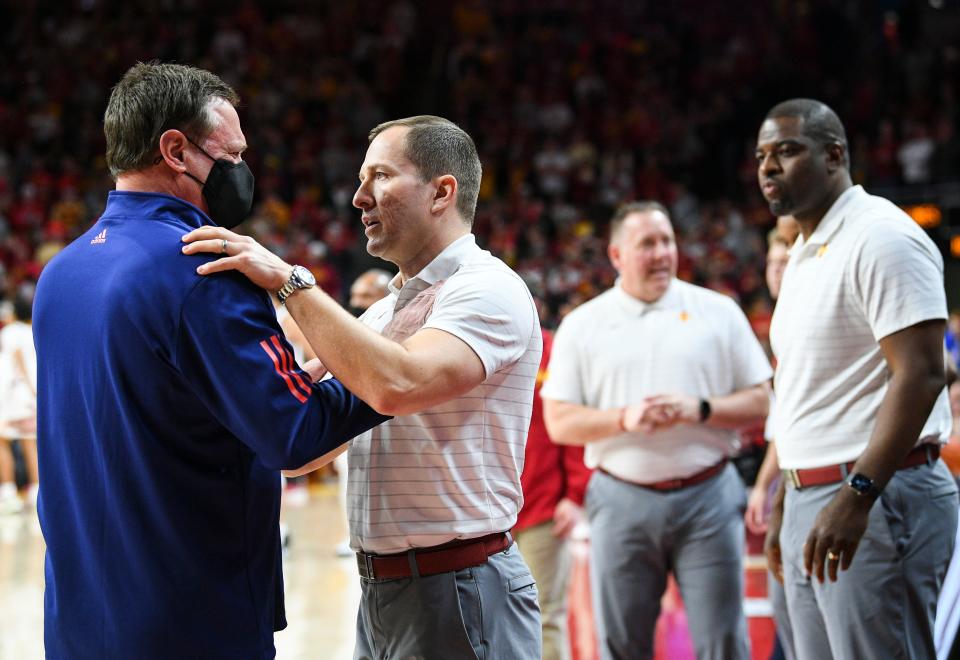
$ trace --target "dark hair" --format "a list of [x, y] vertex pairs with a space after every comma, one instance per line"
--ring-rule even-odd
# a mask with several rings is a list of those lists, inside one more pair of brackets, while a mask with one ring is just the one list
[[417, 168], [424, 182], [438, 176], [450, 174], [456, 178], [458, 185], [456, 208], [465, 222], [472, 225], [475, 213], [482, 175], [482, 168], [474, 141], [467, 133], [453, 122], [437, 116], [421, 115], [381, 123], [369, 132], [370, 142], [387, 129], [397, 126], [410, 128], [406, 136], [405, 155]]
[[18, 292], [14, 297], [12, 302], [14, 318], [19, 321], [28, 322], [32, 321], [32, 311], [33, 297], [32, 293]]
[[844, 162], [848, 164], [847, 141], [844, 127], [838, 116], [829, 106], [815, 99], [797, 98], [782, 102], [774, 106], [767, 114], [765, 119], [788, 118], [798, 118], [802, 120], [802, 133], [822, 145], [838, 144], [842, 146], [844, 154]]
[[217, 120], [210, 110], [211, 100], [222, 99], [235, 106], [239, 103], [239, 97], [231, 87], [217, 76], [207, 71], [189, 66], [154, 62], [146, 63], [139, 62], [129, 69], [113, 88], [104, 116], [104, 130], [106, 141], [106, 162], [114, 178], [123, 173], [144, 168], [150, 164], [158, 148], [160, 136], [167, 130], [175, 128], [182, 130], [197, 141], [204, 139], [217, 127]]
[[611, 219], [610, 224], [610, 243], [614, 242], [618, 236], [625, 220], [630, 215], [636, 213], [662, 212], [670, 221], [670, 215], [668, 209], [662, 204], [655, 201], [645, 200], [626, 203], [618, 207]]

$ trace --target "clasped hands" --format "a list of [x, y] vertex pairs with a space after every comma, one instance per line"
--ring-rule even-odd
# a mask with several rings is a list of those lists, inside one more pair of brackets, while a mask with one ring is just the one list
[[700, 399], [686, 394], [664, 394], [644, 398], [639, 404], [626, 406], [623, 413], [622, 422], [623, 427], [626, 432], [640, 432], [648, 434], [667, 429], [679, 424], [689, 424], [698, 423], [700, 419]]

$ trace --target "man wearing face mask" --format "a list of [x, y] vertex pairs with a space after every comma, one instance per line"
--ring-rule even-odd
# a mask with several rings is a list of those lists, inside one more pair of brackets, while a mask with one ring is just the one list
[[180, 254], [177, 248], [184, 231], [207, 225], [234, 226], [245, 218], [252, 203], [253, 177], [240, 155], [247, 148], [236, 110], [237, 95], [226, 83], [207, 71], [171, 64], [136, 64], [113, 89], [104, 119], [108, 163], [117, 183], [98, 222], [50, 262], [38, 282], [34, 312], [38, 361], [39, 455], [43, 476], [38, 509], [46, 544], [45, 647], [49, 658], [274, 658], [273, 632], [285, 627], [279, 529], [280, 469], [296, 468], [329, 453], [345, 441], [385, 420], [333, 379], [317, 384], [296, 365], [267, 295], [238, 274], [199, 278], [194, 270], [208, 258]]

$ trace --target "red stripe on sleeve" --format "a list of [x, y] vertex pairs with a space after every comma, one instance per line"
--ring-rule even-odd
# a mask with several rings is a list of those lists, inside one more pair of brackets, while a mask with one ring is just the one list
[[294, 382], [308, 398], [312, 394], [312, 390], [304, 378], [294, 369], [295, 365], [295, 361], [292, 354], [283, 345], [280, 340], [278, 335], [273, 335], [271, 340], [282, 360], [281, 360], [287, 374], [291, 376]]
[[262, 340], [260, 345], [270, 358], [274, 365], [276, 373], [283, 378], [286, 383], [291, 394], [302, 403], [305, 403], [309, 397], [304, 396], [296, 387], [288, 374], [281, 368], [281, 364], [277, 355], [273, 353], [267, 340]]

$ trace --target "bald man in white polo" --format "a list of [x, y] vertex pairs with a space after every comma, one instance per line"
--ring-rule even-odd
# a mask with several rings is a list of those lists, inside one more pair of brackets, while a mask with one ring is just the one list
[[677, 280], [677, 246], [667, 210], [656, 202], [639, 202], [623, 206], [612, 219], [609, 255], [621, 278], [612, 289], [570, 313], [559, 327], [542, 395], [548, 429], [555, 442], [586, 445], [586, 464], [598, 468], [587, 489], [586, 508], [591, 522], [592, 586], [602, 659], [652, 658], [654, 629], [668, 573], [674, 573], [682, 593], [698, 658], [734, 659], [750, 657], [746, 625], [742, 607], [742, 579], [744, 486], [728, 458], [740, 447], [734, 428], [763, 419], [767, 412], [771, 368], [744, 315], [734, 301], [718, 293]]

